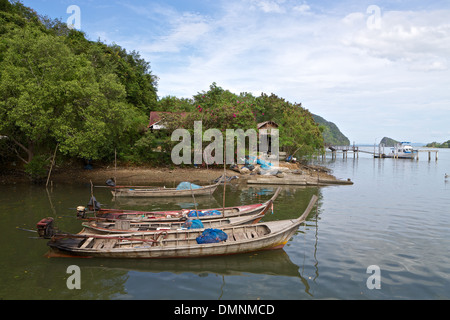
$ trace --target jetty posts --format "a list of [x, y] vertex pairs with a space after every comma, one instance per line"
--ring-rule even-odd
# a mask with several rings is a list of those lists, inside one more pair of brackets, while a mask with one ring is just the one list
[[[327, 152], [331, 154], [332, 159], [336, 159], [338, 153], [342, 153], [342, 158], [347, 160], [348, 153], [352, 153], [354, 158], [359, 158], [359, 153], [364, 153], [373, 155], [374, 158], [384, 159], [385, 158], [392, 158], [397, 159], [402, 158], [397, 155], [399, 154], [393, 153], [385, 152], [385, 148], [389, 148], [383, 144], [375, 145], [373, 147], [373, 151], [365, 150], [360, 147], [353, 144], [354, 145], [340, 146], [327, 146], [325, 152], [322, 152], [320, 156], [325, 159]], [[414, 150], [412, 155], [409, 159], [419, 160], [419, 155], [422, 153], [428, 153], [428, 161], [432, 161], [432, 156], [433, 152], [435, 161], [438, 161], [438, 150], [425, 148]]]

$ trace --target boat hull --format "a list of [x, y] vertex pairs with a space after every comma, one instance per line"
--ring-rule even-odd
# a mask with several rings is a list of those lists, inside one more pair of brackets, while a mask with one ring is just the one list
[[60, 254], [83, 257], [148, 259], [201, 257], [221, 255], [229, 255], [257, 251], [283, 248], [306, 218], [317, 201], [317, 197], [313, 196], [306, 210], [298, 219], [276, 221], [247, 225], [221, 228], [227, 235], [227, 240], [217, 243], [198, 244], [196, 238], [201, 235], [203, 230], [191, 230], [180, 232], [161, 232], [157, 234], [131, 234], [116, 236], [70, 235], [52, 239], [48, 244], [53, 251]]
[[72, 256], [106, 258], [149, 259], [176, 258], [188, 258], [223, 255], [230, 255], [264, 250], [279, 249], [283, 248], [284, 246], [296, 231], [299, 225], [290, 227], [287, 231], [270, 234], [255, 241], [248, 239], [238, 241], [234, 240], [223, 243], [205, 244], [193, 244], [170, 247], [159, 246], [155, 247], [150, 244], [127, 249], [111, 249], [107, 250], [81, 249], [74, 246], [73, 239], [66, 239], [67, 242], [54, 243], [50, 242], [49, 245], [53, 251], [60, 254]]
[[218, 184], [213, 185], [205, 186], [197, 189], [183, 189], [179, 190], [175, 188], [144, 188], [132, 187], [134, 188], [126, 187], [112, 187], [111, 191], [113, 196], [118, 197], [176, 197], [197, 196], [210, 195], [214, 193], [218, 186]]
[[[79, 234], [123, 234], [135, 232], [150, 233], [154, 233], [163, 230], [180, 230], [185, 222], [138, 222], [125, 221], [107, 222], [101, 222], [92, 221], [82, 224], [84, 230]], [[266, 206], [261, 212], [256, 213], [253, 215], [245, 215], [241, 217], [226, 218], [207, 220], [202, 221], [204, 228], [217, 228], [237, 225], [252, 224], [258, 223], [264, 216], [270, 207]]]

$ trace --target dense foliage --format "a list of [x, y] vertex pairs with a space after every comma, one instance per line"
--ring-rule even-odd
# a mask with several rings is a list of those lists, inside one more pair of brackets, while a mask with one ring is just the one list
[[[293, 104], [273, 94], [269, 95], [262, 93], [258, 98], [249, 93], [235, 94], [218, 86], [214, 82], [208, 90], [197, 93], [192, 99], [179, 99], [172, 97], [160, 100], [162, 107], [160, 111], [171, 110], [177, 112], [186, 112], [185, 116], [181, 117], [176, 114], [166, 116], [165, 120], [170, 133], [175, 128], [185, 128], [193, 132], [194, 121], [202, 121], [203, 132], [211, 128], [218, 128], [225, 135], [225, 129], [257, 129], [258, 123], [270, 120], [278, 124], [279, 128], [280, 149], [284, 150], [289, 155], [295, 155], [299, 157], [308, 156], [319, 150], [323, 150], [324, 146], [322, 133], [323, 129], [314, 121], [311, 113], [299, 104]], [[170, 141], [170, 136], [166, 136], [165, 140], [158, 143], [170, 148], [175, 144]], [[155, 137], [149, 133], [140, 141], [155, 141]], [[210, 143], [205, 141], [203, 147]]]
[[68, 157], [97, 160], [111, 158], [116, 150], [127, 153], [130, 143], [133, 143], [144, 129], [148, 113], [157, 104], [156, 87], [156, 77], [151, 74], [149, 66], [136, 52], [128, 53], [117, 45], [107, 45], [103, 43], [87, 41], [82, 32], [68, 28], [65, 23], [40, 16], [32, 10], [17, 2], [10, 3], [2, 0], [0, 7], [0, 71], [0, 134], [6, 138], [1, 139], [1, 148], [15, 154], [28, 168], [38, 167], [37, 162], [42, 163], [42, 157], [46, 158], [57, 145], [59, 153]]
[[[212, 83], [208, 91], [199, 92], [191, 98], [157, 97], [157, 77], [152, 74], [149, 64], [136, 51], [128, 52], [116, 44], [108, 45], [99, 41], [88, 41], [83, 32], [72, 29], [59, 20], [40, 15], [17, 1], [0, 0], [0, 140], [1, 164], [18, 160], [30, 174], [43, 175], [56, 147], [59, 159], [70, 159], [112, 161], [116, 151], [119, 160], [137, 163], [148, 162], [166, 164], [170, 161], [170, 150], [174, 143], [170, 139], [170, 129], [181, 128], [192, 130], [194, 121], [202, 121], [203, 131], [214, 127], [223, 132], [227, 129], [256, 129], [258, 123], [269, 120], [276, 122], [280, 130], [280, 147], [289, 154], [295, 154], [300, 157], [310, 155], [324, 146], [322, 133], [324, 129], [315, 122], [311, 113], [299, 104], [293, 104], [273, 94], [269, 95], [262, 93], [258, 98], [249, 93], [235, 94]], [[162, 111], [171, 113], [165, 120], [168, 130], [159, 132], [147, 130], [149, 111]]]

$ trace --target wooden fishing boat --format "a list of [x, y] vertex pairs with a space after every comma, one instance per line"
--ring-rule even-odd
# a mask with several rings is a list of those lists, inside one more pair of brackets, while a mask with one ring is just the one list
[[[170, 231], [185, 230], [189, 228], [185, 225], [191, 221], [145, 221], [137, 222], [130, 220], [102, 221], [92, 221], [94, 220], [82, 223], [83, 230], [78, 234], [114, 234], [137, 233], [153, 233], [165, 230]], [[222, 218], [207, 220], [202, 222], [203, 228], [221, 228], [223, 227], [258, 223], [270, 209], [270, 205], [265, 207], [262, 211], [252, 215], [247, 215], [236, 217], [226, 218]]]
[[89, 212], [96, 216], [93, 218], [87, 218], [86, 208], [81, 206], [77, 208], [77, 216], [82, 219], [101, 220], [108, 220], [112, 221], [119, 220], [130, 220], [138, 222], [145, 221], [178, 221], [189, 218], [197, 218], [203, 221], [220, 218], [228, 218], [254, 214], [259, 213], [268, 207], [271, 207], [273, 203], [278, 196], [282, 188], [278, 188], [271, 199], [263, 203], [254, 204], [239, 206], [220, 208], [215, 208], [192, 210], [184, 209], [180, 210], [160, 211], [142, 211], [115, 209], [105, 209], [101, 208], [94, 212], [94, 211]]
[[220, 183], [218, 182], [211, 185], [201, 186], [197, 188], [182, 189], [172, 188], [159, 187], [139, 186], [111, 186], [111, 192], [113, 196], [118, 197], [174, 197], [193, 196], [211, 195], [216, 190]]
[[221, 229], [227, 236], [226, 241], [199, 244], [196, 239], [202, 234], [202, 230], [170, 231], [163, 231], [151, 234], [145, 233], [136, 233], [117, 235], [56, 235], [47, 244], [55, 253], [72, 256], [112, 258], [164, 258], [199, 257], [234, 254], [264, 250], [283, 248], [299, 227], [304, 222], [311, 211], [317, 200], [317, 196], [314, 195], [304, 212], [299, 218], [238, 226], [225, 227]]

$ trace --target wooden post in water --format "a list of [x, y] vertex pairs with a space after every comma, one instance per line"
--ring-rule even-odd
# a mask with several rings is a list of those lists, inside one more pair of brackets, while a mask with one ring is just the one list
[[224, 160], [224, 171], [223, 178], [224, 182], [223, 197], [223, 216], [225, 219], [225, 201], [226, 183], [226, 143], [225, 141], [224, 148], [224, 156], [223, 154]]
[[46, 188], [48, 185], [49, 181], [52, 170], [53, 167], [55, 162], [56, 154], [59, 144], [58, 142], [57, 145], [56, 145], [53, 157], [51, 164], [51, 165], [48, 175], [46, 183]]

